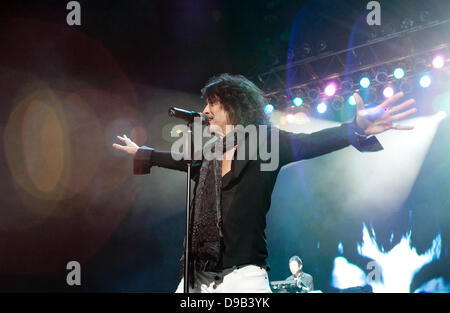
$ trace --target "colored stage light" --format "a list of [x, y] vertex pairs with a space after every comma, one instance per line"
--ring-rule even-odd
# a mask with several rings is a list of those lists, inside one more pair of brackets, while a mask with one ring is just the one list
[[354, 96], [352, 95], [351, 94], [348, 98], [348, 103], [353, 106], [356, 105], [356, 100]]
[[300, 107], [303, 103], [303, 99], [300, 97], [295, 97], [293, 100], [293, 102], [296, 107]]
[[445, 58], [441, 55], [436, 55], [438, 56], [435, 56], [432, 62], [433, 67], [437, 69], [439, 69], [443, 67], [445, 62]]
[[385, 89], [384, 87], [383, 94], [386, 98], [390, 98], [392, 95], [393, 97], [394, 91], [393, 87], [389, 86], [388, 85]]
[[405, 72], [403, 68], [399, 67], [394, 69], [393, 74], [394, 78], [398, 80], [403, 78], [405, 76]]
[[431, 84], [431, 76], [427, 74], [424, 75], [420, 78], [419, 83], [422, 88], [428, 88]]
[[322, 102], [318, 104], [316, 108], [317, 111], [321, 114], [325, 113], [327, 110], [327, 104], [324, 102]]
[[327, 85], [324, 90], [325, 94], [330, 97], [334, 95], [336, 91], [336, 85], [333, 83], [331, 83]]
[[362, 88], [367, 88], [369, 87], [371, 83], [370, 79], [366, 76], [365, 76], [361, 78], [359, 83]]
[[264, 108], [264, 112], [267, 114], [271, 114], [274, 110], [274, 106], [271, 104], [266, 104]]

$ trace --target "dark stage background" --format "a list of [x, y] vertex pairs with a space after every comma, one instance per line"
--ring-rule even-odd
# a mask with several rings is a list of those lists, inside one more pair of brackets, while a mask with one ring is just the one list
[[[286, 63], [288, 46], [321, 37], [337, 50], [346, 48], [350, 40], [364, 35], [368, 26], [355, 23], [365, 18], [367, 1], [249, 1], [81, 1], [82, 26], [67, 26], [67, 1], [11, 1], [0, 8], [0, 117], [0, 167], [2, 196], [0, 206], [0, 291], [121, 292], [173, 292], [177, 286], [184, 228], [185, 174], [157, 168], [148, 176], [132, 176], [132, 160], [111, 148], [117, 135], [128, 134], [136, 143], [169, 150], [172, 140], [168, 131], [176, 124], [166, 114], [170, 105], [202, 110], [200, 90], [210, 76], [226, 72], [255, 78], [257, 74]], [[388, 132], [379, 137], [386, 150], [375, 155], [360, 153], [351, 147], [319, 158], [290, 165], [281, 171], [272, 199], [267, 228], [271, 280], [281, 280], [289, 276], [288, 259], [295, 254], [302, 256], [305, 271], [313, 275], [317, 289], [328, 292], [363, 281], [368, 273], [367, 263], [374, 260], [383, 265], [383, 285], [378, 291], [413, 291], [420, 287], [427, 291], [448, 291], [450, 277], [448, 249], [450, 237], [449, 120], [439, 118], [429, 113], [416, 115], [417, 126], [412, 134]], [[449, 15], [449, 1], [380, 1], [384, 16], [394, 18], [428, 9], [441, 18]], [[437, 103], [449, 103], [448, 88], [439, 90], [414, 92], [419, 109]], [[81, 263], [82, 286], [68, 286], [66, 264], [73, 260]], [[357, 247], [363, 243], [374, 245], [370, 253], [359, 253]], [[340, 122], [336, 120], [316, 125], [327, 127]], [[373, 240], [362, 237], [365, 228]], [[313, 131], [307, 127], [293, 131]]]

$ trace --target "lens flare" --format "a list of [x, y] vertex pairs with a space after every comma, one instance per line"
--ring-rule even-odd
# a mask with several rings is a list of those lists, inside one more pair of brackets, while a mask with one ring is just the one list
[[286, 118], [287, 123], [293, 123], [295, 120], [295, 116], [292, 114], [288, 114], [287, 113]]

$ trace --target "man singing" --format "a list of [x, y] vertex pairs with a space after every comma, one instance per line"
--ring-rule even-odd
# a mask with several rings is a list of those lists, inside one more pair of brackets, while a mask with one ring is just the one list
[[[377, 106], [367, 109], [358, 93], [354, 95], [357, 103], [355, 119], [351, 122], [310, 134], [298, 134], [282, 131], [271, 127], [263, 108], [265, 104], [263, 93], [258, 87], [241, 75], [222, 74], [209, 80], [202, 90], [202, 97], [207, 101], [203, 113], [210, 117], [209, 129], [223, 138], [219, 147], [221, 158], [196, 160], [193, 169], [193, 179], [195, 183], [194, 197], [191, 206], [192, 244], [189, 267], [190, 277], [190, 292], [271, 292], [268, 279], [266, 259], [268, 255], [265, 236], [266, 216], [271, 204], [271, 196], [280, 168], [288, 163], [316, 157], [351, 145], [360, 151], [377, 151], [383, 148], [373, 135], [392, 129], [407, 130], [413, 127], [397, 125], [395, 122], [416, 112], [415, 107], [400, 113], [415, 102], [412, 98], [396, 106], [391, 106], [404, 95], [398, 93]], [[138, 147], [127, 135], [117, 136], [125, 145], [112, 144], [117, 149], [122, 150], [134, 156], [134, 174], [148, 174], [153, 165], [183, 171], [187, 170], [187, 160], [173, 157], [174, 153], [155, 150], [146, 146]], [[249, 157], [250, 153], [243, 158], [237, 157], [240, 149], [247, 151], [252, 145], [250, 136], [245, 135], [243, 140], [236, 140], [238, 125], [246, 127], [250, 125], [266, 125], [269, 133], [266, 145], [272, 147], [275, 142], [278, 153], [276, 167], [270, 170], [262, 170], [262, 166], [266, 161], [257, 152], [256, 157]], [[183, 292], [183, 278], [176, 291]], [[274, 143], [271, 135], [274, 131], [278, 135]]]

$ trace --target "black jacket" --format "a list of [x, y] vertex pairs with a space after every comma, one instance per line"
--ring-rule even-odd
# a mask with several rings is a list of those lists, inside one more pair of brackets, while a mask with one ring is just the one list
[[[352, 145], [360, 151], [377, 151], [383, 148], [374, 136], [365, 138], [355, 134], [356, 128], [354, 122], [350, 123], [344, 123], [340, 126], [326, 129], [310, 134], [296, 134], [279, 130], [279, 163], [275, 171], [261, 171], [260, 166], [262, 162], [258, 156], [255, 161], [248, 156], [243, 160], [233, 159], [231, 167], [231, 171], [223, 177], [222, 186], [222, 203], [223, 231], [225, 250], [223, 254], [223, 268], [249, 264], [266, 266], [267, 251], [265, 234], [266, 216], [271, 204], [271, 196], [280, 168], [285, 165], [292, 162], [315, 157]], [[134, 174], [149, 174], [152, 166], [158, 166], [171, 169], [186, 171], [187, 167], [186, 160], [175, 161], [169, 152], [158, 151], [143, 145], [137, 152], [134, 159]], [[195, 181], [199, 166], [193, 166], [193, 180]], [[248, 149], [248, 139], [246, 143]], [[268, 144], [270, 148], [270, 139]]]

